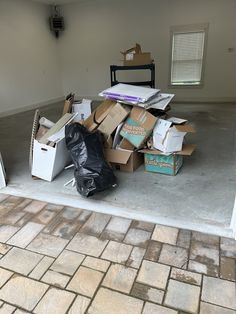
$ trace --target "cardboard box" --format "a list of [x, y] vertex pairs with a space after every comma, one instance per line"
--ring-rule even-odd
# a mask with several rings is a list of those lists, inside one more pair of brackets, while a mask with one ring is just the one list
[[107, 137], [112, 134], [119, 125], [120, 123], [124, 121], [127, 116], [129, 115], [130, 110], [126, 105], [126, 107], [120, 104], [121, 103], [116, 103], [109, 111], [107, 115], [100, 125], [99, 124], [98, 130], [102, 133]]
[[67, 149], [65, 141], [65, 133], [64, 131], [65, 125], [71, 122], [75, 116], [75, 114], [66, 113], [50, 130], [39, 139], [34, 138], [33, 143], [33, 154], [31, 174], [36, 177], [43, 179], [47, 181], [52, 181], [64, 168], [71, 160], [70, 155]]
[[72, 113], [77, 113], [77, 115], [75, 119], [74, 118], [74, 122], [78, 122], [86, 120], [91, 114], [91, 100], [86, 99], [82, 99], [82, 101], [76, 102], [75, 101], [72, 105]]
[[179, 155], [168, 155], [170, 156], [163, 155], [145, 154], [145, 170], [149, 172], [153, 172], [165, 174], [175, 176], [183, 164], [183, 156]]
[[0, 154], [0, 189], [6, 187], [6, 174], [2, 158], [1, 153]]
[[165, 153], [169, 153], [181, 151], [183, 143], [184, 137], [188, 132], [195, 132], [195, 130], [191, 125], [187, 124], [177, 125], [179, 124], [173, 125], [171, 121], [160, 119], [158, 119], [158, 120], [155, 127], [153, 131], [153, 147]]
[[135, 47], [130, 48], [123, 52], [121, 52], [123, 56], [123, 65], [126, 66], [139, 65], [143, 65], [152, 63], [151, 54], [150, 52], [142, 52], [141, 46], [137, 43], [136, 43]]
[[116, 102], [111, 100], [105, 100], [95, 109], [89, 117], [85, 120], [83, 124], [88, 130], [92, 132], [92, 131], [96, 130], [101, 123], [106, 117], [111, 109], [115, 106]]
[[43, 179], [47, 181], [52, 181], [64, 168], [70, 161], [70, 156], [68, 151], [66, 147], [65, 137], [55, 144], [55, 148], [48, 145], [39, 143], [37, 140], [34, 140], [33, 153], [32, 175], [33, 176]]
[[120, 135], [130, 142], [131, 144], [137, 148], [141, 148], [144, 143], [150, 135], [152, 131], [157, 120], [158, 119], [144, 109], [139, 107], [133, 107], [131, 111], [129, 116], [125, 122], [121, 130]]
[[122, 123], [121, 123], [116, 130], [116, 134], [113, 138], [110, 134], [106, 139], [105, 137], [104, 148], [104, 154], [107, 161], [110, 162], [113, 167], [114, 168], [121, 171], [130, 172], [134, 172], [142, 163], [143, 165], [144, 158], [143, 154], [142, 154], [137, 151], [135, 151], [135, 147], [125, 139], [124, 138], [120, 138], [119, 134], [120, 132], [120, 127], [122, 127]]
[[71, 93], [67, 95], [64, 103], [63, 111], [62, 116], [67, 113], [71, 113], [72, 109], [72, 105], [74, 102], [74, 97], [75, 95]]
[[134, 47], [128, 49], [123, 52], [120, 52], [124, 55], [141, 53], [142, 52], [141, 47], [141, 45], [137, 43], [136, 43]]
[[174, 176], [176, 175], [183, 164], [183, 156], [189, 156], [192, 154], [196, 147], [196, 145], [192, 145], [188, 144], [183, 146], [183, 150], [174, 154], [166, 155], [164, 155], [161, 151], [155, 150], [151, 150], [145, 149], [140, 151], [140, 152], [144, 153], [145, 170], [149, 172], [152, 172], [165, 174]]
[[123, 138], [119, 144], [119, 148], [121, 149], [133, 151], [135, 150], [135, 148], [129, 141], [124, 138]]
[[132, 151], [116, 149], [105, 149], [104, 152], [106, 160], [112, 164], [114, 168], [127, 172], [134, 172], [139, 166], [143, 164], [144, 158], [143, 154], [140, 153], [136, 151]]
[[133, 54], [133, 55], [132, 59], [124, 59], [123, 61], [123, 65], [126, 66], [131, 66], [140, 65], [151, 64], [153, 61], [151, 57], [151, 53], [149, 52], [142, 52], [144, 53]]
[[103, 138], [104, 142], [103, 140], [103, 147], [105, 148], [109, 148], [110, 149], [114, 147], [112, 147], [113, 145], [113, 141], [112, 136], [110, 136], [106, 138]]

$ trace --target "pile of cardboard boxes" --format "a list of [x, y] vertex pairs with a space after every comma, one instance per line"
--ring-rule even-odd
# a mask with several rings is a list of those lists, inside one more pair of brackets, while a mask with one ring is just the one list
[[[115, 168], [124, 171], [135, 171], [144, 161], [146, 171], [162, 173], [172, 175], [176, 175], [183, 163], [183, 156], [188, 156], [192, 154], [196, 145], [187, 144], [183, 145], [185, 134], [195, 132], [194, 128], [185, 120], [169, 116], [165, 110], [156, 110], [155, 116], [149, 112], [151, 110], [143, 108], [145, 102], [132, 105], [130, 101], [125, 101], [121, 102], [122, 97], [119, 93], [119, 103], [116, 99], [110, 88], [108, 93], [101, 93], [114, 99], [107, 99], [93, 112], [91, 117], [84, 121], [84, 125], [91, 131], [98, 129], [103, 133], [105, 139], [104, 146], [105, 157]], [[155, 93], [151, 98], [157, 97]], [[156, 94], [160, 94], [159, 89]]]
[[[38, 126], [34, 141], [33, 150], [33, 156], [32, 175], [50, 181], [70, 162], [65, 143], [65, 134], [64, 129], [66, 124], [71, 123], [81, 123], [91, 132], [98, 130], [103, 134], [104, 144], [104, 155], [106, 160], [110, 163], [112, 167], [121, 171], [133, 172], [144, 163], [146, 171], [166, 174], [171, 175], [176, 175], [183, 163], [183, 156], [190, 156], [195, 149], [195, 145], [187, 144], [183, 144], [187, 133], [195, 132], [193, 126], [183, 119], [171, 117], [169, 111], [167, 112], [170, 108], [169, 103], [173, 96], [163, 98], [159, 90], [141, 87], [137, 87], [127, 85], [110, 88], [100, 93], [106, 98], [91, 112], [91, 104], [85, 101], [79, 102], [75, 102], [73, 97], [66, 99], [62, 118], [42, 135], [39, 137], [40, 129], [40, 124]], [[138, 93], [141, 89], [141, 96], [146, 93], [151, 96], [140, 98]], [[130, 89], [134, 96], [126, 94]], [[77, 112], [72, 113], [75, 103]], [[126, 96], [122, 96], [122, 90], [125, 90]], [[76, 117], [80, 111], [80, 118]]]

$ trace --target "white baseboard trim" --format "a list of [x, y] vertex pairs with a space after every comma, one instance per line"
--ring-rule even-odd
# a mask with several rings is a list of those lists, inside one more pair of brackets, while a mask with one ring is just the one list
[[12, 109], [1, 112], [0, 113], [0, 118], [8, 116], [19, 113], [42, 107], [58, 102], [62, 101], [66, 98], [64, 96], [60, 96], [62, 97], [56, 98], [50, 99], [50, 100], [38, 103], [36, 103], [24, 106], [17, 108]]
[[174, 103], [187, 103], [191, 104], [202, 103], [211, 104], [228, 103], [235, 104], [236, 106], [236, 98], [234, 97], [219, 97], [215, 98], [209, 97], [203, 97], [189, 98], [185, 98], [176, 96], [173, 100]]
[[[27, 111], [30, 110], [39, 108], [58, 102], [62, 101], [66, 98], [63, 96], [62, 97], [50, 99], [50, 100], [38, 103], [36, 103], [24, 106], [21, 107], [0, 112], [0, 118]], [[173, 99], [173, 103], [181, 103], [185, 104], [186, 103], [191, 105], [192, 104], [202, 103], [211, 104], [230, 103], [236, 105], [236, 98], [229, 98], [231, 97], [225, 98], [204, 98], [186, 99], [188, 98], [182, 99], [177, 97]], [[104, 98], [96, 95], [90, 96], [92, 95], [80, 95], [80, 99], [84, 98], [89, 99], [95, 101], [100, 101], [104, 100]]]
[[230, 225], [230, 229], [234, 230], [233, 231], [233, 235], [236, 241], [236, 198], [235, 196], [235, 201], [233, 211]]

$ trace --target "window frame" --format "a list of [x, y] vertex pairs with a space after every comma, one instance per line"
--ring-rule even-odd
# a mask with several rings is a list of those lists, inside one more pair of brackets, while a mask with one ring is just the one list
[[[170, 31], [170, 43], [169, 64], [169, 72], [168, 87], [173, 88], [202, 88], [204, 85], [205, 67], [206, 59], [207, 45], [208, 37], [209, 23], [203, 23], [201, 24], [182, 25], [178, 26], [171, 26]], [[196, 33], [198, 32], [204, 32], [204, 41], [203, 52], [202, 63], [201, 76], [200, 83], [198, 84], [176, 84], [171, 82], [172, 61], [172, 57], [173, 43], [174, 34], [180, 33]]]

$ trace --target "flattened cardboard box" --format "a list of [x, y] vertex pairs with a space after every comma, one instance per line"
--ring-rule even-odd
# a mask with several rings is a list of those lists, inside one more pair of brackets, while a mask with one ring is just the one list
[[127, 106], [125, 107], [119, 103], [116, 103], [111, 109], [108, 113], [107, 115], [100, 125], [99, 124], [98, 130], [104, 134], [107, 137], [113, 133], [120, 123], [124, 121], [127, 116], [128, 116], [130, 111]]
[[92, 113], [83, 123], [83, 124], [89, 131], [93, 131], [96, 130], [101, 123], [106, 117], [110, 111], [116, 104], [116, 102], [111, 100], [106, 100], [102, 102]]
[[72, 109], [72, 103], [73, 105], [75, 95], [71, 93], [68, 96], [67, 94], [64, 104], [62, 116], [66, 114], [67, 113], [71, 113]]
[[153, 172], [176, 176], [174, 175], [176, 175], [183, 164], [183, 156], [189, 156], [192, 154], [196, 147], [196, 145], [192, 145], [188, 144], [183, 146], [183, 150], [174, 154], [166, 155], [164, 155], [161, 151], [155, 150], [150, 150], [146, 149], [139, 151], [143, 153], [144, 153], [145, 170], [149, 172]]
[[144, 109], [142, 108], [137, 107], [133, 107], [131, 111], [129, 116], [125, 122], [121, 130], [120, 135], [130, 142], [131, 144], [137, 148], [143, 147], [142, 146], [151, 133], [157, 120], [158, 119]]
[[144, 155], [136, 151], [132, 151], [115, 149], [105, 149], [104, 152], [106, 160], [112, 164], [116, 169], [127, 172], [134, 172], [139, 166], [143, 164], [144, 160]]

